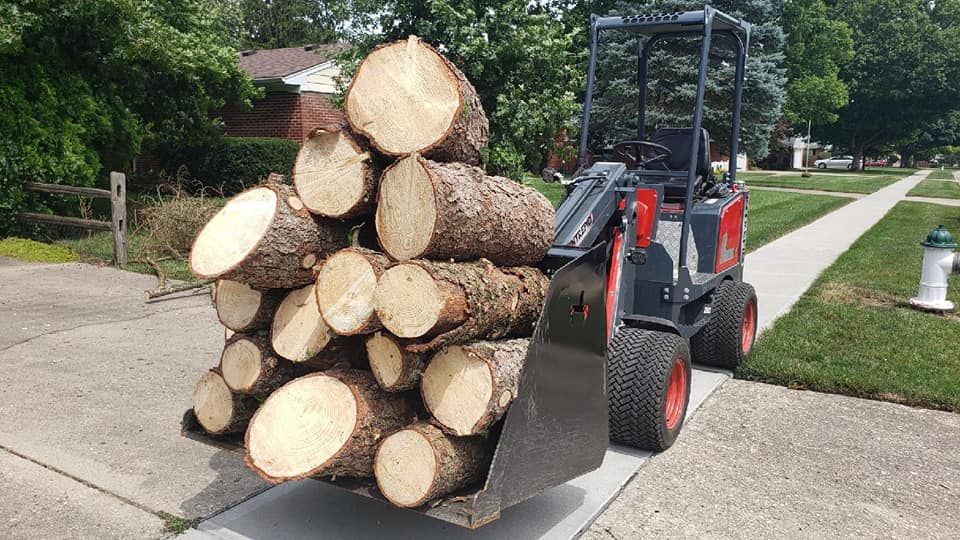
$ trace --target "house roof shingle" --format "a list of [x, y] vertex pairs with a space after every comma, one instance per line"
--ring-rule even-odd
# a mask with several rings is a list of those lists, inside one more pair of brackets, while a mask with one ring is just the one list
[[303, 70], [331, 60], [346, 47], [344, 44], [334, 43], [285, 48], [244, 51], [240, 53], [239, 66], [254, 79], [260, 79], [284, 77]]

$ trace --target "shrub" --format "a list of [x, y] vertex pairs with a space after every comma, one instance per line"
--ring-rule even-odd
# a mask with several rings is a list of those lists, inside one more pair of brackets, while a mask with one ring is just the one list
[[227, 196], [235, 194], [250, 186], [260, 183], [271, 173], [275, 172], [289, 178], [300, 144], [287, 139], [256, 137], [218, 137], [208, 142], [194, 147], [160, 149], [160, 157], [168, 173], [176, 172], [182, 164], [187, 167], [191, 181], [187, 186], [195, 193], [208, 188]]
[[223, 198], [205, 197], [192, 197], [178, 193], [172, 199], [157, 200], [138, 211], [138, 221], [140, 228], [146, 233], [143, 248], [147, 253], [163, 253], [178, 259], [185, 259], [199, 230], [224, 204]]

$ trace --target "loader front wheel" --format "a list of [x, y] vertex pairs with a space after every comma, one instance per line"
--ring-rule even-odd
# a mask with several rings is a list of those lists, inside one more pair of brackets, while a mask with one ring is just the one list
[[736, 369], [752, 350], [757, 331], [757, 296], [753, 287], [746, 282], [724, 281], [715, 291], [711, 307], [712, 313], [711, 318], [701, 330], [691, 338], [691, 346], [694, 360], [700, 364], [729, 369]]
[[651, 451], [663, 451], [673, 444], [682, 427], [689, 399], [692, 372], [689, 348], [686, 341], [676, 334], [625, 327], [621, 327], [611, 341], [608, 352], [608, 390], [610, 438], [613, 442]]

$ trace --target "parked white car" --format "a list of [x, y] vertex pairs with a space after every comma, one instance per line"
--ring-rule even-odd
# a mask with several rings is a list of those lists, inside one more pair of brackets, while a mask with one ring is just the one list
[[814, 163], [815, 167], [822, 169], [852, 169], [853, 167], [854, 160], [852, 156], [835, 156], [829, 158], [816, 160]]

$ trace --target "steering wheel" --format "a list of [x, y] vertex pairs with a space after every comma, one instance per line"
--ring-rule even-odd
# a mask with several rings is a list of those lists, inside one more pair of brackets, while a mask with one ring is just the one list
[[[626, 161], [635, 163], [640, 168], [645, 168], [650, 165], [665, 160], [672, 156], [671, 149], [660, 144], [641, 140], [630, 140], [617, 143], [613, 148], [614, 159], [622, 159]], [[648, 159], [642, 159], [644, 154], [644, 149], [654, 150], [655, 154]]]

